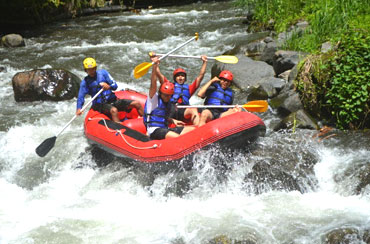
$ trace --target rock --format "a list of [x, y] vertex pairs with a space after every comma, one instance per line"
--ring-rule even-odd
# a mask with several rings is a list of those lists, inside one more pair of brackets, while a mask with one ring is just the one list
[[3, 36], [1, 39], [1, 44], [6, 47], [20, 47], [25, 46], [25, 44], [24, 40], [22, 36], [18, 34], [10, 34]]
[[260, 162], [254, 165], [251, 173], [247, 174], [245, 178], [246, 185], [249, 189], [249, 191], [257, 194], [261, 194], [273, 190], [293, 191], [297, 190], [298, 191], [303, 192], [296, 180], [293, 176], [288, 173], [284, 172], [283, 168], [271, 166], [270, 164]]
[[273, 65], [273, 58], [278, 48], [277, 45], [277, 43], [273, 41], [274, 42], [268, 42], [264, 50], [261, 54], [261, 56], [260, 60], [265, 62], [269, 64], [269, 65]]
[[280, 50], [276, 52], [275, 53], [273, 59], [273, 66], [276, 76], [277, 76], [287, 70], [289, 70], [299, 63], [300, 60], [304, 58], [304, 57], [308, 54], [294, 51], [288, 51]]
[[282, 79], [277, 78], [273, 77], [265, 77], [260, 80], [256, 85], [249, 87], [247, 91], [248, 95], [248, 100], [257, 100], [271, 98], [275, 97], [282, 88], [284, 87], [285, 83]]
[[262, 41], [263, 42], [253, 42], [247, 45], [246, 51], [246, 55], [251, 57], [259, 55], [262, 53], [266, 46], [266, 43]]
[[7, 71], [6, 67], [0, 66], [0, 72], [5, 72], [3, 73], [7, 72]]
[[45, 100], [58, 101], [71, 99], [78, 96], [79, 84], [81, 80], [75, 75], [66, 70], [44, 69], [37, 69], [39, 70], [34, 70], [22, 72], [17, 73], [13, 78], [12, 82], [15, 99], [17, 102], [28, 101], [36, 101]]
[[333, 230], [327, 234], [326, 233], [325, 239], [323, 243], [332, 244], [337, 244], [342, 243], [344, 244], [349, 243], [347, 244], [354, 243], [361, 243], [357, 241], [361, 240], [360, 239], [359, 235], [358, 230], [351, 228], [344, 228], [342, 229], [337, 229]]
[[276, 97], [272, 99], [271, 98], [270, 105], [271, 107], [277, 109], [280, 116], [284, 117], [288, 115], [293, 112], [295, 112], [301, 109], [303, 109], [303, 106], [300, 100], [298, 93], [297, 93], [293, 90], [289, 90], [286, 92], [280, 92], [280, 94]]
[[323, 43], [321, 47], [321, 51], [322, 53], [326, 53], [332, 50], [333, 50], [333, 44], [332, 46], [331, 42], [328, 41], [328, 42]]
[[264, 62], [260, 61], [256, 61], [244, 55], [237, 55], [239, 62], [236, 64], [232, 64], [216, 63], [212, 68], [211, 72], [213, 77], [218, 75], [223, 70], [230, 70], [234, 75], [234, 80], [233, 84], [237, 87], [245, 91], [248, 90], [249, 87], [258, 85], [263, 78], [269, 78], [274, 76], [274, 72], [272, 67]]
[[304, 129], [310, 129], [315, 130], [313, 129], [318, 129], [319, 127], [316, 121], [307, 113], [302, 109], [292, 113], [291, 114], [283, 119], [279, 124], [274, 127], [274, 131], [277, 131], [283, 129], [293, 129], [297, 128]]

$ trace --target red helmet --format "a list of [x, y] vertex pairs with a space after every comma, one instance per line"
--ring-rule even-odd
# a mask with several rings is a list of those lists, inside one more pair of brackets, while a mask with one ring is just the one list
[[174, 80], [176, 76], [180, 73], [184, 73], [186, 78], [186, 71], [185, 70], [181, 68], [178, 68], [174, 70], [173, 74]]
[[229, 80], [229, 81], [233, 81], [233, 75], [230, 71], [226, 70], [224, 70], [219, 74], [219, 78], [223, 78]]
[[174, 84], [170, 82], [166, 82], [162, 83], [162, 84], [160, 88], [160, 92], [164, 94], [171, 95], [175, 94], [174, 93]]

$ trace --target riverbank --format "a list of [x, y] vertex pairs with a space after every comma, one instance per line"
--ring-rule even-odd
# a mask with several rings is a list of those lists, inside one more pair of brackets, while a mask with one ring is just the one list
[[[370, 86], [368, 82], [370, 78], [370, 44], [370, 6], [367, 0], [357, 0], [351, 1], [331, 0], [325, 1], [315, 0], [307, 2], [299, 0], [286, 1], [272, 0], [253, 1], [249, 0], [237, 0], [239, 6], [252, 11], [253, 15], [249, 16], [248, 28], [255, 31], [268, 30], [275, 33], [279, 49], [297, 51], [307, 53], [297, 67], [298, 74], [294, 82], [295, 89], [299, 92], [301, 100], [305, 108], [313, 116], [340, 129], [363, 129], [370, 128]], [[296, 26], [301, 23], [305, 23], [304, 29]]]
[[[91, 1], [83, 0], [73, 1], [67, 0], [53, 1], [49, 0], [27, 1], [16, 0], [9, 2], [2, 1], [0, 4], [0, 14], [2, 17], [0, 20], [0, 36], [15, 32], [20, 33], [33, 28], [37, 28], [45, 24], [57, 21], [90, 15], [129, 11], [136, 13], [140, 13], [141, 9], [175, 6], [180, 6], [195, 3], [200, 1], [192, 0], [177, 1], [173, 0], [146, 0], [126, 1], [112, 0], [108, 1], [104, 0], [97, 1], [89, 0]], [[204, 0], [201, 2], [217, 2], [223, 0]]]

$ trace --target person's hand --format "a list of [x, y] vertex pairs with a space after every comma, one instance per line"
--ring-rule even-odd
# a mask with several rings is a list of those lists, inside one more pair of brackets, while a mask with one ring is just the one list
[[81, 109], [77, 109], [76, 114], [78, 116], [82, 114], [82, 113]]
[[238, 105], [236, 105], [233, 109], [234, 112], [241, 112], [242, 111], [242, 107]]
[[218, 82], [221, 80], [216, 76], [212, 78], [211, 81], [213, 83]]
[[110, 89], [109, 83], [108, 85], [106, 82], [102, 82], [98, 84], [104, 89], [102, 90], [106, 90]]
[[174, 119], [172, 119], [173, 124], [175, 124], [177, 126], [185, 126], [185, 123], [182, 121]]
[[207, 62], [208, 60], [207, 56], [205, 55], [201, 55], [201, 59], [203, 62]]

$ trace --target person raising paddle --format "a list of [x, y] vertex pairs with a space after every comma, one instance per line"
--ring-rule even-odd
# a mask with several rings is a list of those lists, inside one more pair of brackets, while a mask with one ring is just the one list
[[[203, 55], [200, 57], [203, 62], [198, 76], [190, 85], [185, 83], [187, 80], [187, 74], [185, 70], [181, 68], [175, 69], [173, 73], [173, 79], [175, 87], [173, 96], [171, 98], [170, 102], [177, 105], [190, 105], [189, 101], [191, 97], [199, 87], [204, 77], [208, 61], [207, 56]], [[171, 117], [183, 121], [190, 119], [194, 126], [198, 126], [199, 122], [199, 114], [197, 108], [176, 108], [174, 105]], [[159, 65], [156, 70], [157, 76], [161, 84], [169, 82], [167, 78], [160, 72]], [[153, 51], [148, 54], [152, 57], [157, 56]]]
[[92, 105], [92, 109], [100, 112], [106, 115], [111, 118], [115, 122], [120, 123], [118, 115], [118, 111], [123, 111], [130, 112], [132, 108], [136, 108], [140, 116], [143, 116], [144, 112], [142, 107], [139, 101], [130, 100], [126, 99], [117, 99], [116, 95], [112, 91], [116, 90], [118, 86], [112, 77], [107, 71], [103, 69], [97, 70], [97, 65], [95, 59], [90, 57], [83, 60], [84, 71], [88, 74], [82, 81], [80, 85], [77, 102], [77, 106], [76, 115], [82, 115], [81, 109], [84, 103], [84, 99], [87, 94], [91, 95], [93, 97], [102, 87], [104, 91], [93, 101]]
[[[216, 76], [209, 81], [199, 90], [198, 95], [201, 98], [206, 98], [204, 105], [232, 105], [233, 103], [234, 93], [230, 86], [233, 80], [233, 75], [229, 70], [224, 70], [220, 72], [219, 77]], [[229, 108], [231, 109], [223, 108], [214, 108], [204, 109], [201, 113], [200, 118], [199, 127], [203, 125], [207, 122], [211, 120], [226, 116], [241, 111], [241, 107]]]
[[[152, 68], [151, 81], [149, 92], [147, 100], [145, 104], [144, 113], [144, 123], [147, 129], [147, 132], [150, 138], [160, 140], [160, 139], [171, 138], [177, 137], [190, 131], [196, 128], [195, 127], [189, 126], [184, 126], [184, 122], [171, 118], [170, 119], [171, 107], [174, 105], [169, 101], [174, 93], [174, 84], [169, 82], [165, 82], [160, 85], [158, 92], [157, 91], [157, 82], [158, 78], [156, 70], [159, 63], [158, 57], [152, 57], [153, 64]], [[174, 128], [169, 128], [167, 124], [172, 123], [177, 126]]]

